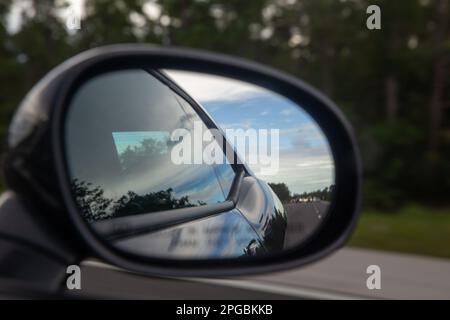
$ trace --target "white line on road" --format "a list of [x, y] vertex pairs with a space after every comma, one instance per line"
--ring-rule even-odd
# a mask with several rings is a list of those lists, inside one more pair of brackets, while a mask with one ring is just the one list
[[317, 207], [313, 201], [312, 204], [312, 205], [317, 215], [318, 214], [320, 213], [320, 212], [318, 208]]
[[[171, 279], [175, 279], [187, 281], [232, 287], [242, 289], [264, 292], [275, 294], [288, 296], [296, 298], [309, 299], [319, 299], [342, 300], [366, 299], [366, 298], [336, 293], [326, 292], [324, 291], [298, 287], [290, 287], [282, 285], [264, 283], [255, 281], [243, 280], [218, 279], [202, 278], [168, 278]], [[112, 270], [129, 273], [131, 273], [125, 270], [106, 263], [94, 260], [86, 260], [81, 263], [84, 266], [107, 269]]]
[[266, 283], [246, 280], [213, 279], [195, 278], [183, 278], [183, 279], [192, 281], [210, 284], [220, 285], [255, 291], [260, 291], [275, 294], [288, 296], [305, 299], [340, 300], [357, 300], [368, 299], [365, 297], [360, 297], [328, 292], [298, 287], [291, 287], [280, 285]]

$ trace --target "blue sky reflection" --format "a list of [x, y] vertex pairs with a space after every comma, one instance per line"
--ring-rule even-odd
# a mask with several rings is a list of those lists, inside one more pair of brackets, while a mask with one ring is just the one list
[[[299, 193], [321, 189], [334, 183], [334, 165], [329, 145], [323, 133], [316, 123], [306, 112], [291, 101], [275, 93], [260, 87], [233, 79], [191, 72], [170, 70], [166, 72], [187, 92], [204, 107], [219, 126], [224, 130], [229, 128], [236, 129], [280, 129], [280, 168], [275, 175], [258, 176], [268, 182], [285, 182], [293, 193]], [[251, 169], [258, 175], [259, 165], [250, 165]]]

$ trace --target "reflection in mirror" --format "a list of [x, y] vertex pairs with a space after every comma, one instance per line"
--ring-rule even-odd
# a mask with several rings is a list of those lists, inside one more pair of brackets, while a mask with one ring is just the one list
[[232, 135], [227, 140], [236, 147], [241, 159], [252, 160], [252, 156], [258, 161], [246, 161], [256, 177], [267, 182], [282, 203], [286, 211], [287, 225], [285, 247], [296, 246], [315, 231], [325, 217], [329, 206], [334, 185], [334, 163], [328, 142], [319, 126], [302, 108], [291, 101], [266, 89], [244, 82], [216, 76], [176, 70], [166, 70], [170, 77], [203, 106], [214, 120], [225, 132], [237, 132], [228, 129], [244, 129], [247, 133], [253, 130], [279, 130], [279, 150], [274, 150], [268, 158], [273, 161], [264, 161], [265, 152], [259, 152], [242, 143]]
[[326, 217], [334, 186], [334, 165], [328, 142], [318, 125], [302, 108], [286, 98], [261, 87], [233, 79], [185, 71], [130, 69], [104, 73], [87, 80], [76, 91], [68, 109], [65, 128], [66, 156], [74, 199], [82, 216], [100, 236], [120, 250], [147, 257], [163, 257], [173, 259], [215, 259], [234, 258], [272, 254], [298, 246], [315, 233]]

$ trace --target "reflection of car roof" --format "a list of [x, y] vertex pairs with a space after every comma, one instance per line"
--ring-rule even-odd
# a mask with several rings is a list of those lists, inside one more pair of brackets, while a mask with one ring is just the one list
[[178, 92], [176, 93], [182, 93], [187, 96], [199, 107], [208, 118], [208, 120], [212, 122], [213, 123], [215, 128], [219, 130], [221, 132], [222, 136], [225, 136], [221, 128], [220, 127], [211, 116], [201, 103], [197, 101], [194, 97], [191, 96], [174, 81], [166, 72], [162, 70], [159, 70], [155, 72], [161, 75], [159, 76], [165, 77], [167, 81], [168, 81], [175, 86]]

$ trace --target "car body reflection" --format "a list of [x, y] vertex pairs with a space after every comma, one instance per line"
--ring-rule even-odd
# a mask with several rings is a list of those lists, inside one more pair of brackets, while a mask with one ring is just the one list
[[258, 235], [245, 220], [241, 213], [234, 208], [233, 210], [200, 220], [183, 224], [167, 229], [126, 239], [122, 239], [115, 242], [116, 247], [128, 252], [146, 256], [176, 259], [227, 258], [233, 258], [250, 255], [257, 255], [266, 251]]
[[119, 249], [142, 256], [159, 257], [174, 259], [214, 259], [235, 258], [276, 253], [282, 251], [285, 247], [285, 234], [287, 227], [285, 211], [277, 197], [266, 183], [249, 175], [243, 178], [239, 198], [234, 208], [220, 213], [215, 213], [209, 216], [184, 223], [180, 223], [170, 227], [150, 227], [139, 230], [135, 229], [135, 225], [143, 226], [151, 217], [159, 214], [170, 215], [170, 212], [159, 212], [136, 215], [124, 216], [96, 221], [92, 224], [97, 233], [108, 239]]
[[[119, 249], [142, 256], [176, 259], [219, 259], [272, 254], [298, 246], [314, 234], [324, 218], [330, 204], [328, 201], [317, 200], [308, 202], [295, 202], [283, 204], [265, 182], [248, 175], [243, 178], [240, 197], [234, 209], [212, 215], [202, 219], [198, 219], [168, 227], [152, 230], [135, 231], [131, 219], [135, 219], [139, 216], [143, 217], [158, 213], [159, 212], [135, 215], [132, 213], [127, 215], [117, 214], [116, 218], [99, 220], [92, 223], [95, 230], [109, 240]], [[123, 236], [114, 236], [111, 239], [109, 230], [117, 231], [119, 229], [132, 232]], [[126, 207], [138, 205], [138, 200], [134, 199]], [[140, 207], [145, 207], [146, 203], [141, 203]], [[160, 210], [159, 214], [168, 214]]]

